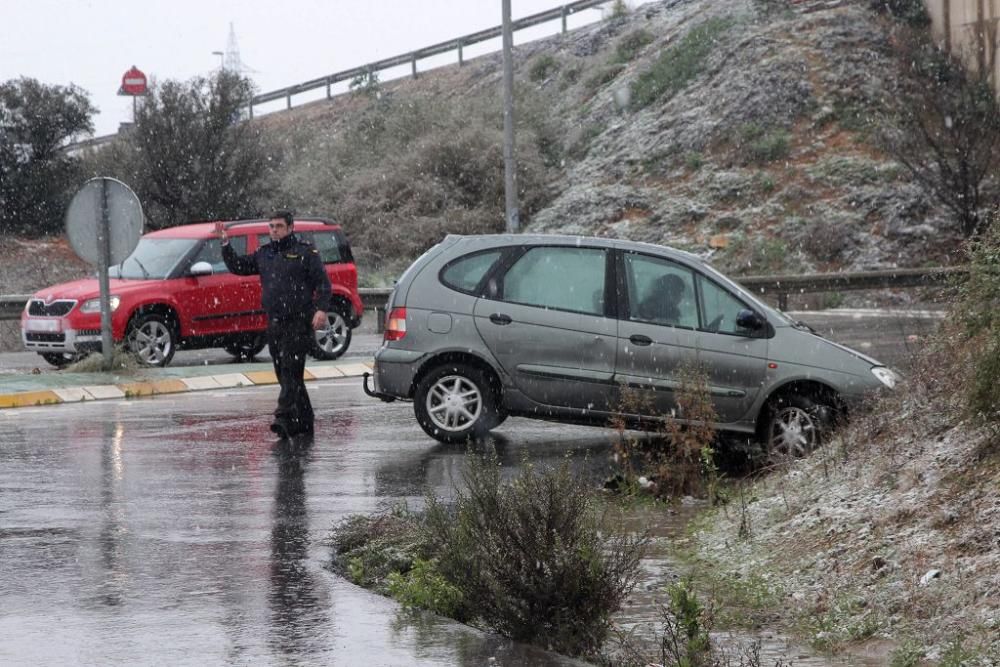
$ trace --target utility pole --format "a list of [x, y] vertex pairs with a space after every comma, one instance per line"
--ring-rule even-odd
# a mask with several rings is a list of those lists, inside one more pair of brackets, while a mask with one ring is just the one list
[[507, 233], [519, 233], [519, 217], [517, 199], [514, 122], [512, 45], [511, 12], [511, 0], [502, 0], [502, 46], [504, 71], [503, 75], [504, 95], [504, 149], [506, 228]]

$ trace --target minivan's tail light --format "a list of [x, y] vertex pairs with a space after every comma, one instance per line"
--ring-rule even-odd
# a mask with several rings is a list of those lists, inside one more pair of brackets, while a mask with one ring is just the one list
[[387, 315], [385, 324], [384, 337], [384, 341], [393, 341], [400, 340], [406, 336], [406, 311], [405, 307], [398, 307], [392, 309]]

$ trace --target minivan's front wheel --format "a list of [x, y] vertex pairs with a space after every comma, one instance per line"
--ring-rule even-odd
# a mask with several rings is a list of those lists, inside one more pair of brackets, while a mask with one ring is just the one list
[[771, 406], [767, 424], [766, 450], [769, 462], [778, 463], [803, 456], [817, 448], [823, 441], [833, 423], [834, 408], [804, 396], [793, 394], [777, 398]]
[[500, 422], [495, 392], [485, 373], [477, 368], [459, 363], [440, 365], [430, 371], [418, 384], [414, 399], [414, 410], [418, 423], [428, 435], [444, 443], [458, 443], [483, 435]]
[[177, 340], [172, 320], [166, 315], [159, 313], [148, 313], [139, 317], [131, 324], [127, 338], [127, 346], [131, 353], [135, 355], [139, 362], [144, 365], [162, 367], [167, 365], [174, 356]]
[[315, 341], [311, 355], [318, 360], [330, 360], [337, 359], [345, 353], [350, 345], [352, 337], [352, 330], [349, 323], [349, 316], [342, 305], [333, 306], [327, 314], [328, 324], [323, 328], [315, 331]]

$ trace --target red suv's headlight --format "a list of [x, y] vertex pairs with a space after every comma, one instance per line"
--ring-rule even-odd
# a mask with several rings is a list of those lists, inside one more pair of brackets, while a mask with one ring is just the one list
[[384, 336], [384, 341], [395, 341], [404, 338], [406, 334], [406, 310], [404, 306], [398, 308], [394, 308], [387, 314], [385, 323]]

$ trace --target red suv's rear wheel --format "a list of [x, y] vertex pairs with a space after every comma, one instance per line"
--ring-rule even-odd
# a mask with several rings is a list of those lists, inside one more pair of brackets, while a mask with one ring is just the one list
[[315, 341], [311, 355], [315, 358], [321, 360], [331, 360], [339, 358], [347, 351], [352, 339], [352, 330], [350, 324], [350, 316], [345, 310], [345, 306], [336, 303], [327, 314], [328, 320], [327, 326], [315, 332]]

